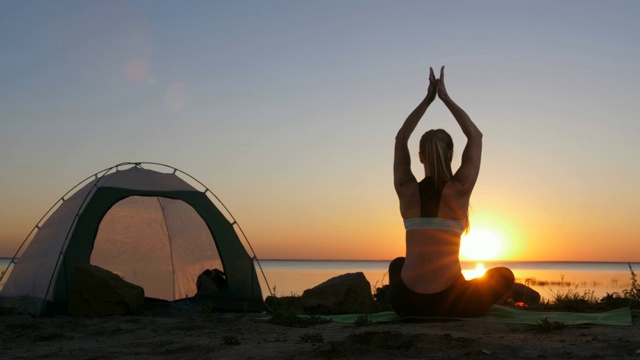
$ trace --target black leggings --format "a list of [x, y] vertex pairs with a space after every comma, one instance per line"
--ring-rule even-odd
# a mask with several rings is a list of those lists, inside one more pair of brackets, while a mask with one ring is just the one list
[[505, 267], [498, 267], [487, 270], [484, 276], [468, 281], [462, 276], [447, 288], [437, 293], [425, 294], [418, 293], [408, 288], [401, 279], [401, 272], [406, 258], [400, 257], [393, 260], [389, 265], [390, 299], [393, 310], [400, 316], [408, 316], [427, 317], [432, 316], [455, 317], [473, 317], [482, 315], [499, 300], [511, 291], [514, 281], [514, 276], [511, 270]]

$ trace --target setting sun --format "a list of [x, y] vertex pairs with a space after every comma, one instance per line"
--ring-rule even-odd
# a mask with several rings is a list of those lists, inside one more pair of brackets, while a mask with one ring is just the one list
[[471, 229], [469, 233], [462, 236], [460, 250], [460, 258], [464, 260], [477, 260], [481, 261], [492, 260], [496, 260], [504, 255], [503, 238], [495, 231], [482, 228]]

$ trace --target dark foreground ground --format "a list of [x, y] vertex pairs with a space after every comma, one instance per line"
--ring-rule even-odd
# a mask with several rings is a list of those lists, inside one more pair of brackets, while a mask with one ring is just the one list
[[134, 316], [115, 316], [99, 318], [77, 318], [65, 316], [50, 318], [37, 318], [21, 315], [0, 315], [0, 359], [304, 359], [308, 358], [385, 359], [451, 359], [472, 358], [495, 359], [640, 359], [640, 314], [634, 310], [633, 326], [576, 326], [564, 327], [560, 324], [533, 325], [520, 325], [458, 321], [415, 324], [375, 324], [347, 325], [334, 323], [306, 324], [289, 323], [285, 326], [266, 322], [254, 314], [216, 314], [206, 313], [184, 314], [150, 314]]

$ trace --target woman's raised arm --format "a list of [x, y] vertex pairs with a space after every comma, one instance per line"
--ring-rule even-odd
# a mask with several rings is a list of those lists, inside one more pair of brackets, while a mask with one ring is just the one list
[[415, 108], [407, 118], [398, 132], [395, 139], [394, 160], [394, 184], [396, 191], [400, 194], [402, 188], [407, 184], [416, 182], [416, 178], [411, 171], [411, 166], [410, 153], [408, 147], [408, 140], [430, 104], [434, 101], [437, 94], [437, 82], [432, 68], [430, 68], [429, 85], [427, 94], [420, 104]]
[[471, 192], [476, 182], [479, 172], [481, 159], [482, 145], [482, 133], [473, 122], [465, 111], [461, 108], [452, 100], [447, 92], [444, 81], [444, 65], [441, 69], [440, 77], [437, 82], [438, 96], [449, 110], [459, 125], [467, 140], [462, 156], [460, 168], [456, 172], [453, 180], [462, 185], [462, 189]]

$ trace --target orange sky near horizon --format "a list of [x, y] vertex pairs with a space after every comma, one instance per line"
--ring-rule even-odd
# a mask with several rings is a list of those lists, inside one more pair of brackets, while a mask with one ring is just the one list
[[[484, 133], [481, 173], [471, 199], [470, 234], [463, 244], [462, 260], [484, 258], [491, 246], [495, 260], [526, 261], [640, 261], [640, 234], [633, 226], [640, 211], [640, 160], [640, 126], [636, 100], [640, 90], [640, 48], [638, 44], [640, 2], [555, 1], [515, 2], [502, 0], [441, 2], [425, 1], [293, 1], [203, 2], [191, 7], [176, 1], [134, 1], [82, 2], [64, 0], [53, 2], [12, 2], [0, 4], [0, 79], [0, 244], [0, 257], [10, 257], [50, 205], [88, 175], [122, 162], [150, 161], [172, 165], [194, 176], [221, 198], [241, 225], [259, 258], [389, 260], [404, 254], [404, 230], [392, 181], [393, 141], [398, 128], [426, 93], [429, 67], [446, 66], [448, 92]], [[426, 130], [440, 127], [450, 132], [455, 144], [453, 168], [457, 168], [465, 139], [446, 107], [438, 100], [429, 109], [409, 142], [415, 176], [424, 175], [417, 160], [418, 137]]]
[[[222, 194], [218, 194], [239, 222], [260, 259], [284, 259], [387, 260], [404, 255], [404, 230], [397, 206], [397, 201], [391, 185], [387, 184], [376, 201], [364, 201], [368, 193], [356, 188], [348, 198], [346, 194], [332, 196], [319, 192], [306, 197], [301, 194], [282, 195], [280, 204], [271, 203], [271, 197], [233, 196], [227, 201]], [[609, 228], [612, 223], [622, 224], [626, 219], [614, 214], [610, 219], [603, 219], [602, 214], [595, 211], [591, 215], [584, 209], [558, 206], [529, 194], [503, 196], [503, 189], [498, 200], [480, 180], [473, 197], [470, 218], [471, 229], [468, 240], [463, 237], [463, 250], [466, 242], [481, 242], [482, 238], [472, 238], [476, 232], [490, 233], [498, 238], [499, 247], [490, 258], [483, 258], [483, 253], [461, 252], [461, 260], [480, 261], [502, 260], [509, 261], [606, 261], [635, 262], [639, 260], [636, 241], [625, 234], [624, 227], [616, 231]], [[4, 231], [4, 238], [13, 237], [13, 241], [0, 241], [0, 255], [10, 257], [41, 214], [35, 214], [26, 203], [12, 214], [15, 224], [12, 232]], [[590, 221], [586, 227], [584, 220], [590, 217], [600, 217], [601, 222]], [[616, 238], [615, 247], [599, 245]], [[547, 224], [543, 228], [536, 224]], [[294, 198], [300, 196], [299, 202]]]

